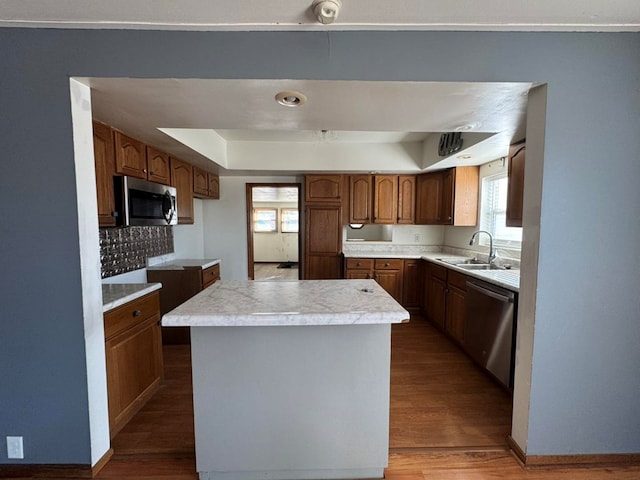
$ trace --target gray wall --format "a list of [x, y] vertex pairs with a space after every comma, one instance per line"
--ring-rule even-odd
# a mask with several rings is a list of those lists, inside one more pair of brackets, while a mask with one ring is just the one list
[[[25, 435], [26, 463], [90, 463], [87, 393], [73, 151], [68, 76], [93, 76], [471, 81], [531, 81], [548, 83], [548, 94], [536, 316], [527, 454], [610, 453], [640, 452], [640, 317], [640, 254], [640, 189], [636, 188], [640, 170], [640, 34], [479, 33], [425, 32], [233, 33], [21, 30], [0, 28], [0, 86], [0, 137], [2, 169], [0, 199], [5, 206], [0, 253], [3, 274], [0, 283], [0, 436]], [[11, 463], [1, 447], [0, 463]]]

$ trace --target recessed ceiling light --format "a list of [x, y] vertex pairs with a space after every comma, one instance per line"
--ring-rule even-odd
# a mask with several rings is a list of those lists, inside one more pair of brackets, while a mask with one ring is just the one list
[[289, 107], [297, 107], [302, 105], [307, 102], [307, 97], [300, 92], [296, 91], [283, 91], [278, 93], [275, 97], [276, 101], [281, 105]]
[[479, 122], [472, 122], [472, 123], [461, 125], [455, 128], [454, 131], [459, 132], [468, 131], [473, 130], [479, 127], [482, 124]]
[[463, 160], [467, 160], [472, 158], [472, 155], [468, 154], [464, 154], [462, 155], [458, 155], [457, 158]]

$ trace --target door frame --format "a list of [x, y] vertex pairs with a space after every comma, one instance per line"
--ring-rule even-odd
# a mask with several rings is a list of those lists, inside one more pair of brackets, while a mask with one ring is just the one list
[[[248, 273], [249, 280], [254, 280], [255, 273], [254, 268], [253, 216], [253, 200], [252, 191], [253, 187], [293, 188], [294, 187], [298, 189], [298, 204], [299, 220], [302, 218], [301, 213], [302, 201], [301, 197], [302, 187], [302, 183], [280, 183], [267, 182], [263, 183], [246, 183], [246, 210], [247, 232]], [[299, 222], [298, 239], [298, 279], [301, 278], [302, 250], [302, 242], [301, 244], [302, 234]]]

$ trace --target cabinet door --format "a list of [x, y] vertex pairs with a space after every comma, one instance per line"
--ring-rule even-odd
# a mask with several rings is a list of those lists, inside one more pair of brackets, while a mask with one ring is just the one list
[[208, 181], [207, 172], [197, 167], [193, 166], [192, 168], [193, 172], [193, 192], [196, 196], [207, 197], [209, 192], [208, 187]]
[[147, 179], [147, 171], [146, 146], [141, 142], [116, 131], [114, 132], [115, 144], [116, 173], [139, 178]]
[[415, 309], [419, 308], [421, 301], [422, 285], [420, 271], [420, 265], [419, 260], [404, 260], [403, 289], [402, 305], [408, 309]]
[[[443, 210], [442, 218], [444, 219], [443, 223], [458, 226], [477, 226], [478, 204], [479, 176], [479, 167], [475, 166], [469, 167], [458, 167], [450, 170], [451, 179], [445, 175], [443, 191], [445, 192], [443, 203], [452, 202], [454, 207], [446, 206], [446, 215]], [[449, 188], [451, 188], [451, 194], [447, 193]], [[452, 198], [449, 200], [449, 194]]]
[[413, 175], [400, 175], [398, 178], [398, 203], [397, 224], [415, 224], [415, 188], [416, 177]]
[[177, 199], [178, 223], [183, 224], [194, 224], [193, 187], [192, 166], [189, 164], [173, 157], [170, 160], [171, 168], [171, 185], [177, 189]]
[[171, 180], [170, 177], [170, 161], [168, 155], [147, 145], [146, 149], [147, 161], [147, 170], [148, 168], [147, 180], [165, 185], [169, 185]]
[[207, 175], [208, 182], [209, 198], [215, 199], [219, 199], [220, 197], [219, 176], [215, 174], [208, 172]]
[[398, 213], [398, 176], [392, 175], [387, 175], [383, 176], [374, 176], [374, 194], [373, 223], [380, 224], [396, 224]]
[[115, 173], [115, 155], [113, 135], [112, 131], [108, 126], [94, 122], [93, 127], [93, 135], [97, 198], [99, 227], [116, 226], [116, 218], [114, 215], [115, 207], [113, 178]]
[[428, 279], [428, 285], [426, 291], [427, 296], [426, 301], [426, 307], [427, 317], [440, 328], [444, 329], [445, 323], [446, 299], [446, 282], [443, 280], [431, 274]]
[[375, 270], [374, 275], [375, 280], [398, 302], [402, 302], [402, 270]]
[[349, 177], [349, 223], [360, 224], [364, 224], [371, 223], [372, 201], [372, 179], [370, 175], [353, 175]]
[[341, 261], [342, 209], [341, 205], [323, 205], [306, 205], [305, 210], [305, 279], [341, 279]]
[[434, 225], [440, 223], [441, 215], [442, 181], [442, 174], [438, 172], [417, 175], [416, 186], [416, 224]]
[[455, 341], [461, 345], [464, 345], [464, 328], [466, 313], [466, 291], [451, 285], [449, 285], [446, 304], [446, 315], [445, 330]]
[[342, 278], [341, 269], [341, 257], [338, 255], [307, 255], [305, 258], [305, 279], [312, 280], [338, 279]]
[[455, 188], [454, 184], [455, 180], [455, 169], [448, 169], [441, 173], [442, 182], [441, 185], [441, 198], [440, 213], [438, 216], [438, 223], [445, 225], [453, 225], [454, 221], [454, 200]]
[[509, 153], [508, 178], [507, 206], [506, 211], [506, 225], [512, 227], [522, 227], [524, 179], [525, 157], [525, 143], [520, 143], [511, 146]]
[[108, 340], [105, 344], [110, 432], [112, 438], [150, 397], [161, 383], [163, 366], [160, 327], [157, 322], [161, 318], [157, 315], [136, 326]]
[[342, 199], [343, 185], [343, 175], [309, 175], [305, 176], [305, 202], [340, 203]]

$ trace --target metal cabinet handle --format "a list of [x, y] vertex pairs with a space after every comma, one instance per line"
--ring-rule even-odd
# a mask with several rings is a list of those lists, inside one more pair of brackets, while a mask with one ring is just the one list
[[140, 316], [142, 314], [141, 310], [136, 310], [134, 311], [133, 312], [133, 316], [136, 317]]
[[361, 263], [359, 262], [357, 262], [356, 266], [361, 266]]
[[385, 267], [391, 266], [389, 265], [391, 264], [387, 262], [386, 264], [385, 262]]

